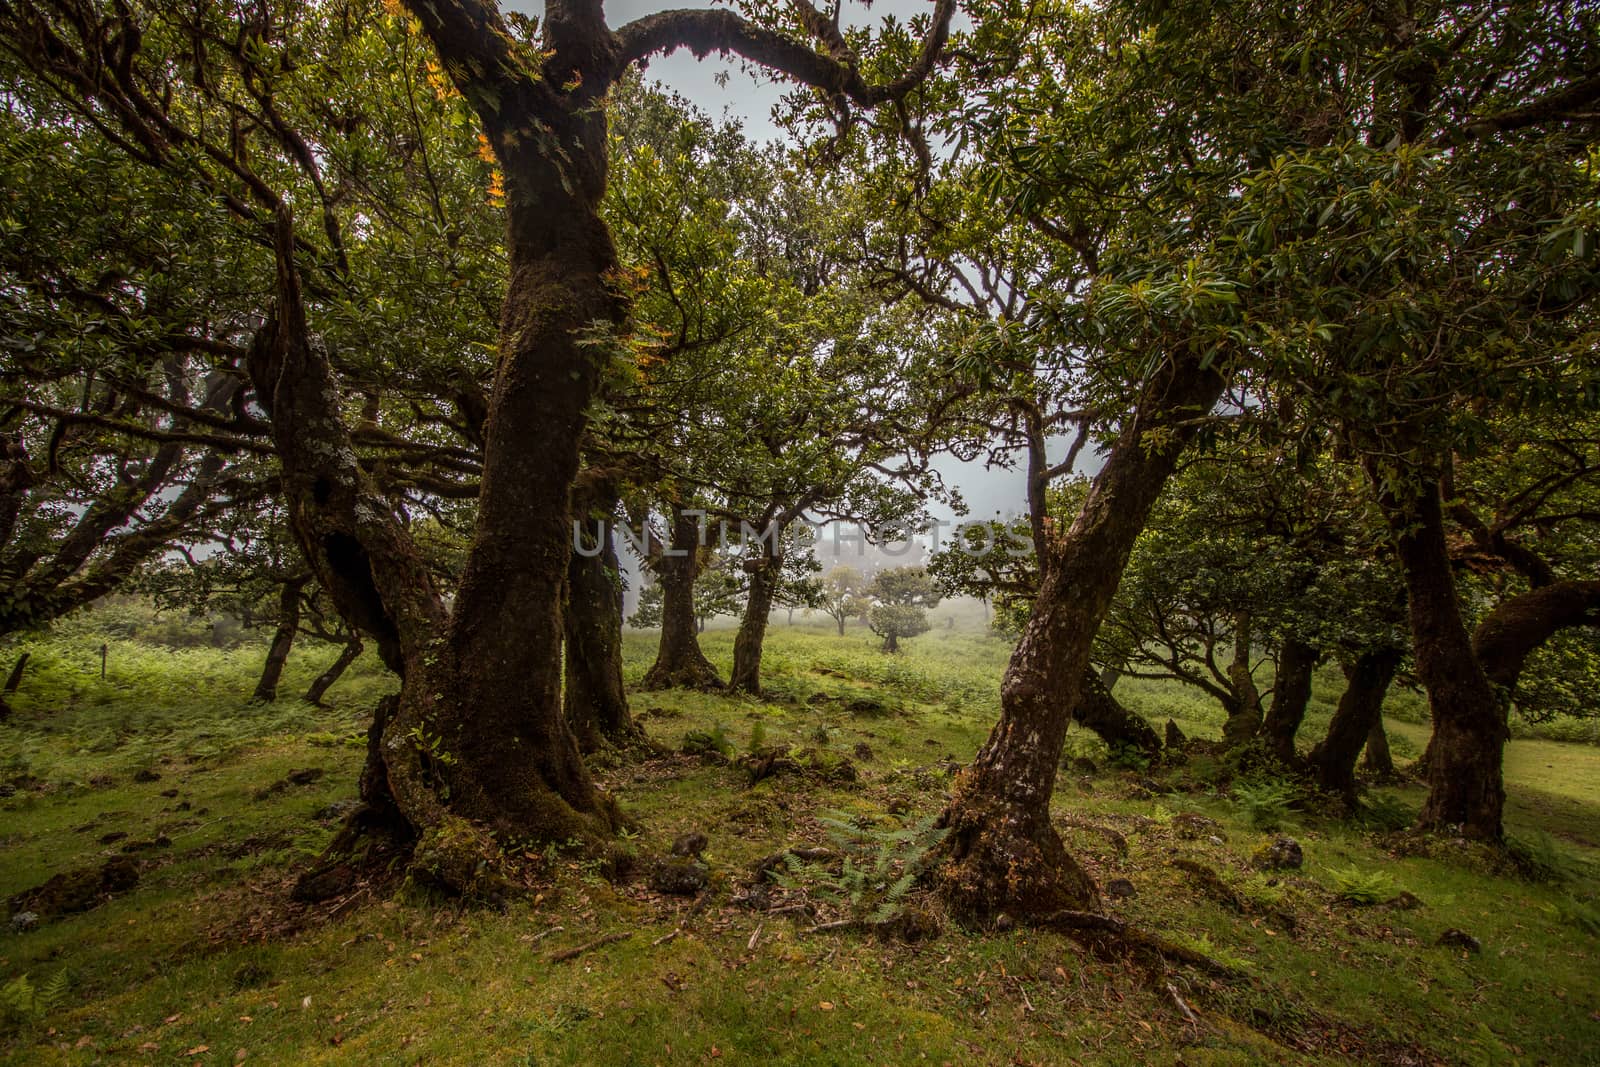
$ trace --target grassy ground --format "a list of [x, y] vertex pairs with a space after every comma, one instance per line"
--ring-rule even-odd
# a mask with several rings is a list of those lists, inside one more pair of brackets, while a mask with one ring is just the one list
[[[1126, 877], [1138, 893], [1107, 905], [1121, 916], [1237, 967], [1243, 977], [1226, 981], [1178, 970], [1169, 986], [1054, 934], [1015, 929], [976, 936], [956, 929], [912, 945], [854, 933], [812, 932], [805, 912], [741, 907], [749, 864], [786, 845], [833, 843], [827, 819], [839, 811], [877, 829], [916, 825], [940, 808], [952, 766], [970, 759], [995, 717], [1006, 644], [983, 634], [937, 630], [884, 658], [864, 632], [778, 626], [769, 639], [767, 700], [637, 692], [633, 704], [652, 737], [675, 751], [689, 731], [711, 732], [741, 753], [756, 743], [817, 750], [822, 773], [771, 778], [747, 789], [739, 766], [677, 754], [603, 769], [600, 776], [638, 819], [641, 867], [687, 830], [707, 833], [713, 890], [700, 904], [651, 892], [643, 878], [613, 886], [578, 858], [552, 853], [540, 894], [499, 912], [466, 910], [411, 894], [309, 913], [284, 903], [295, 866], [327, 843], [359, 765], [363, 713], [386, 683], [370, 662], [334, 690], [334, 708], [244, 706], [260, 649], [175, 651], [114, 639], [102, 683], [95, 632], [71, 629], [33, 646], [36, 666], [0, 739], [0, 895], [10, 896], [59, 872], [129, 852], [143, 863], [138, 888], [91, 911], [0, 937], [0, 1061], [19, 1063], [879, 1063], [1600, 1063], [1596, 861], [1600, 859], [1600, 748], [1517, 740], [1507, 755], [1511, 827], [1552, 877], [1541, 882], [1513, 876], [1471, 848], [1292, 812], [1283, 818], [1306, 852], [1305, 869], [1274, 877], [1249, 863], [1278, 813], [1268, 783], [1229, 794], [1213, 786], [1214, 759], [1165, 770], [1113, 769], [1095, 742], [1074, 734], [1073, 753], [1098, 762], [1097, 774], [1064, 773], [1055, 803], [1065, 838], [1101, 883]], [[1193, 736], [1213, 736], [1221, 716], [1177, 688], [1127, 682], [1118, 694], [1159, 724], [1171, 716]], [[810, 871], [766, 904], [810, 902], [821, 919], [852, 914], [851, 892]], [[653, 636], [630, 633], [626, 650], [630, 683], [649, 665]], [[1422, 902], [1413, 910], [1341, 902], [1340, 892], [1391, 898], [1404, 889]], [[1391, 718], [1397, 755], [1419, 752], [1426, 730]], [[1394, 820], [1421, 792], [1403, 785], [1377, 806]], [[550, 957], [608, 934], [630, 935], [561, 964]], [[706, 651], [726, 671], [733, 634], [713, 630]], [[1324, 723], [1337, 690], [1322, 678], [1310, 735]], [[1481, 941], [1481, 954], [1436, 944], [1453, 927]], [[298, 692], [321, 663], [294, 664], [284, 692]], [[860, 778], [838, 780], [846, 758]], [[885, 895], [868, 883], [859, 904]]]

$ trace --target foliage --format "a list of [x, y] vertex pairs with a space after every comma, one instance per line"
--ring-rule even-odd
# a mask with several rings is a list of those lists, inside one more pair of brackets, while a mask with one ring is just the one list
[[792, 855], [787, 858], [788, 873], [777, 876], [784, 886], [815, 891], [838, 902], [851, 918], [876, 926], [894, 919], [906, 897], [931, 860], [932, 850], [947, 836], [948, 828], [935, 827], [936, 816], [929, 816], [904, 826], [877, 827], [851, 818], [844, 812], [835, 812], [817, 819], [844, 855], [837, 872], [822, 863], [802, 860]]
[[1360, 905], [1371, 905], [1381, 903], [1393, 898], [1399, 892], [1399, 886], [1392, 877], [1381, 871], [1363, 871], [1353, 866], [1328, 868], [1328, 874], [1337, 898], [1350, 903]]
[[1264, 830], [1277, 830], [1288, 821], [1291, 811], [1299, 796], [1299, 789], [1286, 780], [1264, 777], [1236, 781], [1229, 791], [1234, 804], [1252, 826]]
[[868, 613], [868, 625], [874, 633], [883, 638], [885, 651], [898, 651], [898, 640], [926, 633], [930, 627], [925, 610], [938, 606], [941, 597], [926, 569], [919, 567], [889, 568], [877, 574], [865, 593], [873, 604]]
[[26, 972], [0, 985], [0, 1030], [39, 1022], [64, 1005], [70, 988], [70, 978], [67, 970], [61, 969], [41, 985], [35, 985]]

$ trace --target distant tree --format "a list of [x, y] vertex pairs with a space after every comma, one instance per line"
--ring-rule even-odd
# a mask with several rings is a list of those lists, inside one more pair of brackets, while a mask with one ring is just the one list
[[859, 571], [848, 566], [840, 565], [831, 569], [820, 581], [817, 608], [836, 622], [839, 636], [844, 636], [848, 620], [860, 615], [864, 602], [864, 579]]
[[931, 629], [925, 611], [938, 605], [941, 599], [938, 588], [926, 569], [921, 567], [902, 567], [883, 571], [875, 577], [866, 594], [872, 604], [868, 616], [868, 625], [875, 634], [883, 638], [882, 651], [891, 653], [899, 651], [899, 639], [914, 637]]

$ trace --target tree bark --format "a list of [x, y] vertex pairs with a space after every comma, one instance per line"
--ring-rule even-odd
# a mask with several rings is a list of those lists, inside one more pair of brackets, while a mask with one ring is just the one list
[[698, 643], [698, 628], [694, 602], [694, 584], [700, 570], [701, 531], [695, 517], [674, 503], [670, 508], [669, 550], [656, 561], [657, 576], [663, 589], [661, 635], [657, 658], [643, 679], [644, 689], [651, 690], [671, 688], [722, 689], [723, 684], [714, 667], [704, 655]]
[[359, 635], [353, 634], [344, 646], [336, 660], [310, 684], [304, 698], [306, 702], [320, 706], [326, 693], [363, 651], [364, 647]]
[[1358, 757], [1374, 729], [1382, 730], [1381, 711], [1382, 705], [1402, 658], [1402, 652], [1392, 647], [1363, 650], [1344, 670], [1347, 682], [1330, 723], [1326, 737], [1315, 746], [1307, 758], [1307, 763], [1321, 788], [1340, 795], [1350, 802], [1354, 802], [1355, 782], [1354, 771]]
[[1271, 705], [1262, 725], [1261, 733], [1274, 757], [1288, 767], [1297, 763], [1295, 738], [1303, 721], [1310, 699], [1315, 668], [1320, 658], [1320, 651], [1294, 637], [1288, 637], [1280, 647]]
[[3, 688], [5, 694], [15, 693], [20, 685], [28, 662], [31, 657], [31, 653], [23, 652], [9, 674]]
[[749, 594], [734, 645], [734, 659], [729, 685], [732, 690], [760, 695], [760, 667], [765, 634], [781, 574], [782, 559], [763, 542], [761, 555], [749, 575]]
[[1081, 701], [1094, 637], [1113, 597], [1137, 537], [1197, 423], [1222, 393], [1223, 377], [1184, 354], [1158, 369], [1092, 486], [1076, 520], [1064, 535], [1050, 533], [1039, 543], [1042, 584], [1002, 682], [1000, 720], [970, 766], [962, 772], [940, 822], [948, 831], [934, 876], [956, 914], [982, 919], [1003, 911], [1017, 918], [1096, 905], [1099, 894], [1092, 880], [1065, 849], [1050, 821], [1049, 804], [1068, 724]]
[[[376, 638], [383, 661], [402, 678], [401, 692], [376, 715], [361, 786], [368, 808], [354, 815], [347, 829], [380, 827], [414, 849], [413, 873], [465, 895], [499, 892], [495, 860], [526, 843], [575, 839], [598, 849], [608, 843], [618, 822], [615, 805], [593, 785], [565, 721], [560, 700], [560, 605], [570, 549], [566, 479], [553, 500], [546, 475], [569, 449], [574, 470], [582, 405], [563, 420], [558, 409], [574, 400], [572, 379], [545, 364], [585, 360], [570, 333], [550, 341], [550, 315], [535, 311], [529, 290], [554, 268], [528, 263], [514, 251], [496, 408], [491, 411], [477, 533], [452, 620], [411, 537], [356, 457], [327, 358], [309, 339], [295, 267], [293, 229], [283, 208], [277, 226], [278, 307], [251, 347], [249, 366], [280, 453], [282, 492], [296, 539], [347, 623]], [[592, 322], [593, 294], [572, 313]], [[582, 264], [569, 264], [565, 285], [574, 286]], [[333, 848], [350, 847], [350, 836], [342, 833]], [[513, 442], [533, 447], [526, 455]]]
[[1600, 581], [1560, 581], [1507, 599], [1485, 616], [1473, 632], [1472, 648], [1485, 674], [1492, 684], [1512, 694], [1528, 657], [1560, 630], [1577, 626], [1600, 625]]
[[1390, 526], [1404, 576], [1417, 673], [1428, 694], [1433, 727], [1428, 771], [1429, 793], [1419, 815], [1418, 828], [1436, 830], [1459, 826], [1465, 835], [1487, 840], [1500, 840], [1505, 795], [1502, 772], [1503, 747], [1509, 736], [1505, 703], [1479, 663], [1462, 618], [1446, 542], [1441, 500], [1436, 478], [1407, 489], [1387, 488], [1375, 467], [1369, 472], [1378, 488], [1379, 503]]
[[[568, 722], [582, 752], [592, 753], [605, 745], [627, 745], [643, 738], [629, 712], [622, 674], [622, 633], [624, 596], [620, 561], [610, 531], [602, 525], [598, 554], [587, 555], [574, 549], [569, 562], [567, 604], [565, 620], [565, 707]], [[574, 491], [574, 515], [581, 520], [592, 514], [609, 515], [614, 509], [617, 497], [608, 491], [584, 494]]]
[[1230, 748], [1247, 743], [1257, 735], [1262, 725], [1263, 715], [1259, 690], [1255, 683], [1249, 663], [1253, 641], [1253, 619], [1250, 611], [1236, 613], [1234, 620], [1234, 640], [1233, 657], [1226, 671], [1232, 696], [1223, 730], [1223, 741]]
[[1131, 747], [1153, 758], [1159, 756], [1163, 746], [1160, 737], [1144, 719], [1128, 710], [1117, 701], [1101, 675], [1090, 669], [1085, 674], [1082, 684], [1082, 692], [1073, 714], [1074, 721], [1091, 730], [1113, 749]]
[[299, 628], [301, 609], [301, 593], [309, 577], [296, 577], [284, 582], [280, 587], [277, 626], [259, 679], [251, 699], [252, 703], [273, 703], [276, 699], [279, 682]]
[[1392, 778], [1396, 772], [1384, 724], [1380, 714], [1375, 720], [1367, 737], [1363, 765], [1368, 774], [1375, 778], [1385, 779]]

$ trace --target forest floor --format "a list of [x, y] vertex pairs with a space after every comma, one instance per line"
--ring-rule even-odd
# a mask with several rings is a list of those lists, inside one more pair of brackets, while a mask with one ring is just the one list
[[[984, 634], [935, 631], [884, 657], [864, 631], [775, 626], [768, 637], [765, 700], [681, 692], [632, 694], [634, 711], [665, 753], [603, 768], [598, 774], [637, 820], [638, 877], [612, 885], [591, 864], [551, 849], [538, 893], [500, 910], [461, 908], [414, 891], [307, 908], [287, 902], [287, 885], [330, 838], [361, 761], [365, 711], [387, 683], [370, 662], [338, 685], [333, 708], [244, 705], [261, 650], [169, 649], [112, 636], [107, 681], [99, 678], [100, 633], [79, 627], [39, 641], [12, 721], [0, 729], [0, 896], [8, 898], [57, 874], [130, 856], [138, 884], [91, 910], [0, 933], [0, 1063], [851, 1064], [1600, 1063], [1600, 747], [1519, 739], [1508, 752], [1509, 830], [1520, 844], [1520, 869], [1466, 844], [1397, 832], [1422, 792], [1407, 782], [1369, 794], [1371, 813], [1361, 824], [1283, 808], [1283, 782], [1232, 782], [1210, 755], [1173, 767], [1116, 766], [1098, 742], [1073, 732], [1074, 766], [1062, 773], [1055, 804], [1063, 837], [1103, 886], [1124, 878], [1133, 895], [1106, 899], [1109, 912], [1233, 967], [1237, 978], [1212, 978], [1180, 967], [1158, 980], [1129, 960], [1097, 956], [1064, 935], [1021, 928], [975, 933], [952, 926], [914, 941], [815, 926], [885, 907], [936, 920], [936, 911], [891, 876], [918, 856], [956, 766], [970, 759], [995, 718], [1006, 643]], [[747, 872], [759, 858], [793, 846], [841, 847], [866, 842], [854, 869], [884, 861], [891, 875], [855, 878], [822, 860], [754, 893]], [[1216, 736], [1221, 714], [1177, 687], [1127, 681], [1117, 694], [1161, 727], [1170, 716], [1192, 737]], [[650, 865], [689, 832], [706, 834], [710, 885], [695, 899], [651, 890]], [[1426, 741], [1415, 696], [1397, 694], [1389, 724], [1402, 763]], [[1303, 869], [1258, 871], [1250, 857], [1281, 831], [1303, 846]], [[791, 745], [796, 765], [752, 785], [740, 756]], [[1320, 679], [1306, 738], [1318, 737], [1337, 694], [1334, 676]], [[654, 635], [627, 636], [629, 682], [649, 665]], [[707, 633], [707, 654], [726, 671], [732, 631]], [[678, 752], [695, 730], [734, 758]], [[284, 687], [298, 693], [317, 666], [306, 653]]]

